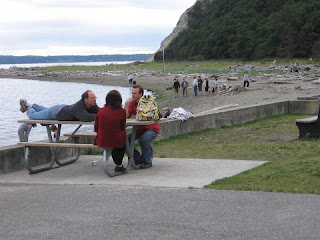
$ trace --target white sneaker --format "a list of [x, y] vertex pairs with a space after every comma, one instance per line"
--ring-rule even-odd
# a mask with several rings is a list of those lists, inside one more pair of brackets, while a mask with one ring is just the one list
[[20, 99], [20, 111], [23, 113], [27, 111], [28, 110], [28, 106], [26, 104], [27, 101], [24, 99]]

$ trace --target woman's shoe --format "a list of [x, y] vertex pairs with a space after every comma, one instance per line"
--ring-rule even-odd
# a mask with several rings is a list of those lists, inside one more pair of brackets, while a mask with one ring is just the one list
[[121, 167], [117, 166], [116, 166], [114, 171], [117, 172], [126, 172], [127, 169], [122, 166]]

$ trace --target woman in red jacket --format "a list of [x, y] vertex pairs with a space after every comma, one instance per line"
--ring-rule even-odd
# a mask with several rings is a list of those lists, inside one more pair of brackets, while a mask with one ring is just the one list
[[99, 109], [99, 111], [95, 119], [94, 130], [97, 134], [94, 144], [100, 147], [105, 148], [113, 148], [112, 153], [113, 160], [116, 165], [115, 172], [125, 172], [126, 168], [123, 167], [122, 162], [125, 150], [126, 138], [126, 111], [122, 107], [122, 98], [120, 94], [117, 90], [112, 90], [107, 94], [105, 107]]

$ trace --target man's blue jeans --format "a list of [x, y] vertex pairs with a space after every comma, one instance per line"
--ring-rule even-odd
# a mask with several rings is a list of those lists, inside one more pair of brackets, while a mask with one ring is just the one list
[[29, 119], [38, 120], [56, 120], [56, 116], [58, 113], [60, 108], [62, 108], [66, 106], [67, 105], [60, 104], [62, 105], [56, 105], [49, 108], [47, 108], [43, 106], [37, 104], [33, 104], [31, 108], [29, 108], [27, 114], [29, 118]]
[[194, 92], [195, 96], [197, 96], [197, 92], [198, 86], [196, 84], [194, 87]]
[[[147, 163], [151, 163], [152, 161], [152, 153], [150, 145], [150, 143], [157, 135], [157, 133], [156, 132], [151, 130], [152, 131], [147, 131], [141, 135], [142, 134], [136, 134], [135, 138], [136, 140], [139, 139], [139, 143], [141, 147], [142, 153], [140, 160], [142, 162]], [[129, 133], [128, 135], [129, 143], [131, 139], [131, 133]], [[135, 159], [136, 162], [139, 159]]]

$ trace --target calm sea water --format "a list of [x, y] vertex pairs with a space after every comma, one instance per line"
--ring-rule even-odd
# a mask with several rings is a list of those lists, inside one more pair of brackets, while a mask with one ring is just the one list
[[[19, 140], [17, 133], [20, 124], [16, 121], [22, 119], [27, 119], [26, 113], [21, 113], [20, 110], [19, 99], [23, 98], [32, 103], [37, 103], [47, 107], [58, 104], [72, 104], [76, 102], [80, 99], [83, 92], [89, 89], [95, 93], [97, 97], [97, 103], [99, 107], [104, 107], [106, 94], [111, 90], [116, 89], [122, 94], [123, 102], [132, 95], [130, 88], [110, 86], [104, 86], [92, 84], [64, 82], [50, 82], [34, 80], [14, 79], [10, 79], [0, 78], [0, 87], [1, 91], [0, 98], [0, 146], [15, 145]], [[28, 141], [43, 140], [47, 138], [46, 128], [39, 125], [32, 129]], [[62, 133], [73, 131], [77, 126], [63, 126]], [[84, 130], [92, 130], [93, 127], [82, 128]]]
[[39, 63], [21, 64], [0, 64], [0, 69], [9, 69], [9, 68], [14, 66], [17, 67], [27, 68], [32, 67], [38, 67], [57, 66], [70, 66], [74, 65], [91, 66], [100, 66], [112, 64], [126, 64], [134, 62], [132, 61], [110, 61], [108, 62], [81, 62], [63, 63]]

